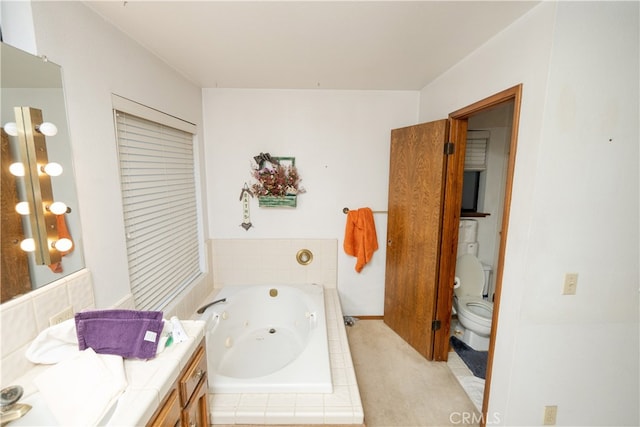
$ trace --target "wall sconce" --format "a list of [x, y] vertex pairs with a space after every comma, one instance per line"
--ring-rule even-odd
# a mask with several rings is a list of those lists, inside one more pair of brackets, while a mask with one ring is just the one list
[[17, 136], [17, 156], [18, 160], [10, 165], [9, 170], [14, 176], [24, 178], [24, 196], [26, 200], [18, 203], [15, 208], [17, 213], [28, 218], [31, 236], [25, 235], [25, 239], [20, 244], [21, 249], [27, 252], [33, 252], [35, 257], [35, 263], [39, 265], [51, 265], [61, 261], [61, 257], [73, 247], [73, 243], [68, 235], [61, 236], [57, 217], [71, 211], [63, 202], [54, 201], [50, 176], [59, 176], [62, 172], [62, 166], [48, 161], [47, 149], [45, 136], [54, 136], [57, 132], [56, 125], [43, 121], [41, 110], [29, 107], [14, 107], [16, 122], [5, 124], [4, 129], [9, 135]]

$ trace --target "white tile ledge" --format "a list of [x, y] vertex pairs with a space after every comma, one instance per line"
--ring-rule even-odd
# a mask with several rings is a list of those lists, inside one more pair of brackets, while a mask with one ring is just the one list
[[[205, 323], [201, 321], [189, 320], [181, 320], [189, 339], [186, 341], [173, 345], [166, 349], [155, 358], [150, 360], [125, 359], [124, 363], [128, 386], [118, 402], [117, 408], [109, 421], [109, 425], [145, 425], [153, 414], [170, 388], [177, 379], [180, 371], [184, 368], [200, 342], [204, 336]], [[33, 381], [38, 375], [51, 367], [50, 365], [35, 365], [13, 383], [24, 387], [23, 401], [38, 391]], [[54, 419], [46, 423], [47, 426], [54, 426], [58, 425]]]

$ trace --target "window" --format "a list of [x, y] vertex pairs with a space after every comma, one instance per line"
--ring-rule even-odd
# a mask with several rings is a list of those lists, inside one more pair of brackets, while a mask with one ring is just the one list
[[485, 172], [487, 168], [487, 152], [490, 136], [490, 132], [486, 130], [469, 130], [467, 133], [464, 168], [462, 198], [462, 213], [478, 213], [479, 209], [482, 210], [486, 177]]
[[478, 212], [478, 199], [479, 195], [480, 171], [464, 171], [463, 180], [462, 205], [462, 212]]
[[137, 308], [145, 310], [161, 310], [180, 292], [201, 274], [199, 234], [193, 142], [195, 126], [123, 99], [114, 96], [114, 110], [118, 148], [121, 188], [131, 289]]

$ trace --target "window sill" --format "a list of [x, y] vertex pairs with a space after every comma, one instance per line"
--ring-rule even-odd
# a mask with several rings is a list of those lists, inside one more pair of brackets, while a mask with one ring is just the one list
[[462, 212], [461, 215], [461, 217], [485, 217], [490, 216], [490, 213], [474, 212]]

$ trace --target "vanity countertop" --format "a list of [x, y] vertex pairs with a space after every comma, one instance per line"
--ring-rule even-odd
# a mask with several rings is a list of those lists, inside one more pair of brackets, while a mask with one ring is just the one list
[[[109, 418], [103, 425], [126, 426], [145, 425], [162, 402], [162, 400], [174, 383], [194, 352], [204, 336], [205, 322], [196, 320], [182, 320], [181, 322], [189, 338], [182, 342], [173, 344], [165, 349], [154, 358], [149, 360], [124, 359], [124, 367], [128, 386], [119, 398], [115, 407], [105, 418]], [[19, 403], [28, 403], [33, 406], [32, 410], [22, 418], [10, 423], [9, 426], [32, 426], [43, 425], [52, 426], [57, 425], [55, 419], [48, 408], [43, 408], [46, 404], [38, 392], [33, 380], [51, 366], [49, 365], [37, 365], [32, 369], [14, 382], [24, 387], [24, 394]]]

